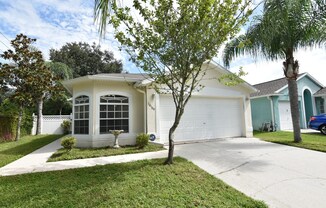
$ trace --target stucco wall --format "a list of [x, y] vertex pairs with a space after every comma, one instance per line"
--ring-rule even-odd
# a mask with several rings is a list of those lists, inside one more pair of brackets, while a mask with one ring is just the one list
[[[326, 112], [326, 97], [315, 97], [316, 109], [316, 114], [318, 115]], [[324, 109], [323, 111], [321, 110]]]
[[144, 118], [144, 94], [134, 88], [132, 84], [129, 84], [125, 82], [116, 82], [112, 81], [110, 82], [106, 81], [92, 80], [74, 86], [73, 90], [74, 94], [74, 98], [80, 95], [84, 94], [90, 96], [90, 104], [89, 135], [74, 135], [77, 139], [77, 145], [80, 147], [97, 147], [104, 146], [113, 145], [114, 140], [114, 136], [111, 134], [99, 134], [99, 104], [100, 96], [109, 94], [113, 94], [127, 96], [129, 99], [129, 133], [124, 133], [119, 136], [119, 142], [121, 145], [130, 144], [134, 144], [135, 142], [136, 135], [145, 131]]
[[157, 112], [157, 96], [158, 96], [155, 90], [151, 88], [148, 88], [146, 93], [147, 99], [147, 107], [146, 105], [147, 111], [147, 133], [154, 134], [156, 134], [157, 130], [157, 126], [156, 128], [157, 122], [156, 118]]
[[272, 116], [271, 105], [271, 101], [266, 97], [263, 97], [259, 98], [251, 99], [251, 105], [252, 119], [253, 129], [255, 130], [259, 130], [264, 122], [269, 122], [273, 120]]

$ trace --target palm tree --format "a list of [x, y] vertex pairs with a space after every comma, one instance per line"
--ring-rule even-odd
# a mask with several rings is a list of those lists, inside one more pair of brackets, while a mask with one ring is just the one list
[[112, 7], [114, 4], [119, 3], [119, 0], [95, 0], [94, 11], [94, 21], [99, 23], [99, 32], [101, 37], [104, 37], [105, 35], [108, 17], [110, 15]]
[[255, 16], [252, 21], [245, 34], [238, 37], [230, 41], [226, 46], [223, 53], [223, 62], [228, 67], [231, 60], [240, 55], [249, 54], [255, 57], [262, 57], [268, 60], [272, 60], [283, 59], [283, 68], [284, 74], [288, 81], [288, 85], [294, 134], [294, 142], [301, 142], [300, 124], [298, 98], [298, 90], [296, 81], [299, 71], [299, 65], [298, 61], [294, 59], [294, 52], [301, 48], [319, 46], [324, 43], [325, 37], [325, 0], [265, 0], [262, 15]]

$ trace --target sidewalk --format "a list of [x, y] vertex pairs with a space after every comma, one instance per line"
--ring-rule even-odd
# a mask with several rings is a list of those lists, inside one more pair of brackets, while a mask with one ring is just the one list
[[6, 176], [38, 172], [42, 172], [58, 170], [71, 169], [77, 168], [88, 167], [99, 165], [103, 165], [117, 163], [129, 162], [139, 160], [159, 158], [163, 158], [167, 156], [167, 150], [164, 150], [156, 152], [151, 152], [132, 154], [121, 155], [105, 157], [101, 157], [84, 159], [71, 160], [54, 162], [47, 162], [48, 158], [56, 151], [61, 148], [60, 143], [60, 139], [55, 141], [25, 156], [1, 168], [0, 169], [0, 176]]

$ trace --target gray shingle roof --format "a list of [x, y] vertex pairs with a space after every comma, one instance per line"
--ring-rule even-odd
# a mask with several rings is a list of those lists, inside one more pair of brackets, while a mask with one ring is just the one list
[[279, 79], [273, 80], [266, 82], [254, 85], [253, 85], [256, 89], [260, 90], [259, 91], [250, 95], [252, 97], [262, 96], [271, 94], [275, 94], [276, 91], [287, 85], [287, 79], [285, 78], [281, 78]]
[[325, 87], [321, 89], [314, 94], [315, 95], [326, 95], [326, 87]]

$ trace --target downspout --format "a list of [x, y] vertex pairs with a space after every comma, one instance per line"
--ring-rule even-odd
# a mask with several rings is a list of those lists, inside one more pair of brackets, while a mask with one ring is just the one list
[[143, 94], [144, 98], [144, 133], [147, 134], [147, 91], [143, 91], [138, 88], [134, 85], [134, 88], [139, 92]]
[[275, 120], [274, 109], [273, 100], [271, 96], [266, 97], [268, 98], [269, 101], [270, 99], [271, 113], [273, 126], [275, 126]]

